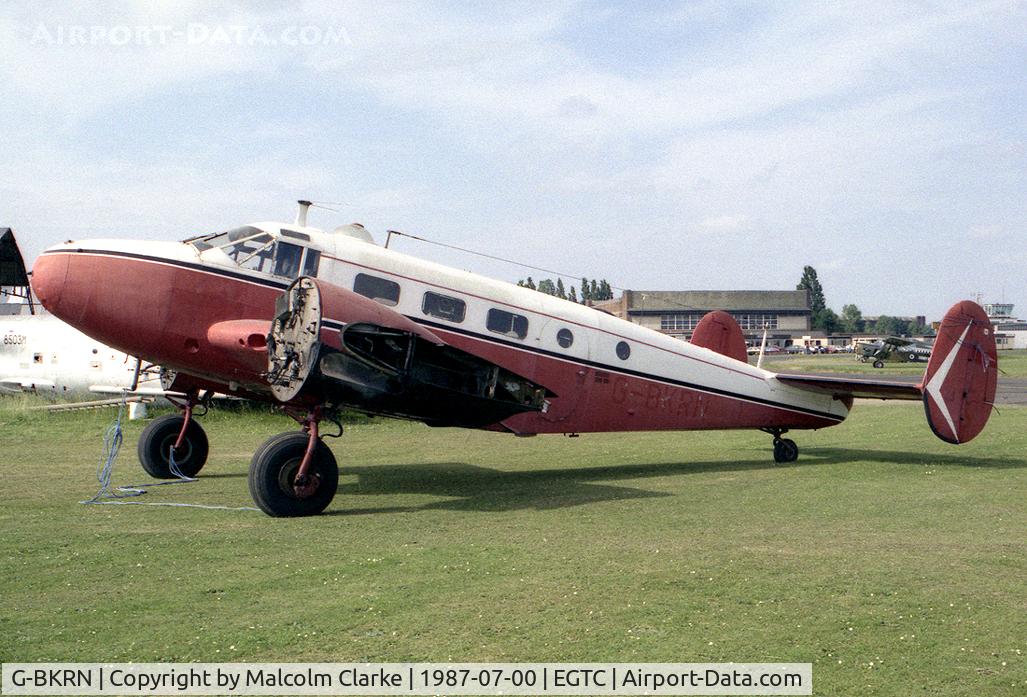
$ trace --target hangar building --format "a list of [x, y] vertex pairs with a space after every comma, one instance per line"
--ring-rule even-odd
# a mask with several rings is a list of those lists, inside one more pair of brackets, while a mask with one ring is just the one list
[[726, 310], [737, 320], [750, 344], [761, 341], [764, 326], [768, 328], [768, 345], [786, 346], [793, 334], [808, 334], [811, 327], [811, 312], [807, 290], [769, 291], [765, 290], [733, 291], [653, 291], [625, 290], [620, 298], [595, 304], [597, 308], [644, 326], [687, 340], [702, 317], [711, 310]]

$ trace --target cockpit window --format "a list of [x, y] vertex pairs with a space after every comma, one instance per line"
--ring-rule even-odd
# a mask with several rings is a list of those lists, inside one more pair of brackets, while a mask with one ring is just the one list
[[[304, 246], [278, 240], [271, 234], [252, 226], [245, 226], [202, 238], [193, 238], [184, 242], [194, 246], [207, 261], [224, 264], [226, 259], [242, 268], [290, 279], [297, 278], [303, 269], [303, 275], [317, 276], [320, 259], [320, 250], [308, 249], [304, 257]], [[297, 238], [310, 236], [295, 232], [292, 236]]]
[[277, 246], [277, 252], [275, 256], [274, 275], [291, 279], [299, 276], [300, 264], [303, 248], [297, 245], [283, 242], [279, 242]]
[[259, 229], [252, 226], [244, 226], [224, 232], [212, 234], [188, 239], [184, 242], [191, 244], [199, 251], [204, 251], [211, 248], [222, 246], [228, 243], [255, 236], [263, 232]]
[[318, 271], [321, 253], [317, 250], [308, 248], [306, 254], [303, 271], [302, 275], [316, 277], [318, 273]]
[[263, 232], [259, 229], [251, 226], [244, 226], [230, 230], [225, 233], [229, 241], [236, 241], [254, 236]]

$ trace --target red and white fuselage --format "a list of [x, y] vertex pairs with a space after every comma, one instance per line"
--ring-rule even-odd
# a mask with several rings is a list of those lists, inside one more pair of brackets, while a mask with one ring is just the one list
[[[64, 243], [47, 249], [34, 264], [33, 286], [41, 302], [55, 315], [93, 337], [124, 352], [199, 378], [227, 392], [275, 401], [265, 376], [266, 356], [262, 340], [232, 342], [211, 328], [244, 321], [269, 322], [275, 316], [275, 301], [295, 277], [310, 274], [325, 283], [371, 297], [434, 334], [450, 346], [479, 357], [545, 387], [552, 395], [545, 411], [513, 415], [493, 427], [519, 434], [747, 428], [789, 429], [818, 428], [837, 424], [846, 418], [851, 401], [787, 384], [768, 371], [572, 302], [379, 247], [360, 226], [347, 226], [330, 233], [300, 225], [260, 223], [228, 233], [181, 242], [98, 240]], [[341, 331], [346, 318], [325, 316], [325, 331]]]

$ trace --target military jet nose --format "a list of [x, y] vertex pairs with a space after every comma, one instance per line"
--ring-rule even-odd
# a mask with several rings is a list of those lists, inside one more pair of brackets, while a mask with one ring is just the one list
[[32, 289], [44, 307], [53, 314], [60, 316], [59, 307], [67, 276], [69, 261], [67, 254], [44, 254], [36, 260], [31, 276], [31, 283]]

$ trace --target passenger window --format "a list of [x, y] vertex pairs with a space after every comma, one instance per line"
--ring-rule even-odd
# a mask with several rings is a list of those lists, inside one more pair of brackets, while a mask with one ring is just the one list
[[568, 348], [572, 345], [574, 340], [573, 334], [568, 328], [561, 328], [557, 334], [557, 343], [563, 348]]
[[312, 249], [307, 249], [302, 275], [307, 276], [316, 277], [318, 273], [320, 256], [321, 256], [320, 251]]
[[299, 276], [300, 264], [303, 248], [294, 244], [279, 242], [277, 246], [277, 251], [275, 257], [274, 275], [291, 279]]
[[442, 295], [429, 291], [424, 294], [422, 306], [422, 313], [435, 317], [453, 322], [461, 322], [465, 319], [466, 303], [462, 300], [448, 296]]
[[387, 306], [397, 306], [400, 295], [400, 288], [399, 284], [389, 280], [361, 273], [356, 275], [353, 291]]
[[489, 310], [487, 317], [487, 328], [491, 331], [522, 339], [526, 337], [528, 329], [528, 321], [526, 317], [494, 308]]

